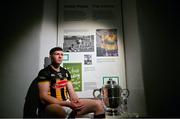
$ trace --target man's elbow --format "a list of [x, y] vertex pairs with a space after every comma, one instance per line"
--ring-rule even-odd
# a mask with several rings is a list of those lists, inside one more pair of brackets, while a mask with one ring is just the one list
[[48, 95], [46, 94], [42, 94], [44, 93], [40, 94], [42, 93], [39, 94], [41, 103], [46, 104], [46, 100]]

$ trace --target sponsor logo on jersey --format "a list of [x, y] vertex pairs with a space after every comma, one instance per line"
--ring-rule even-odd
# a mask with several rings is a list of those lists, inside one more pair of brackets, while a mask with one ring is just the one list
[[68, 81], [66, 80], [60, 80], [54, 84], [53, 88], [55, 89], [59, 88], [63, 88], [66, 87]]
[[57, 74], [61, 80], [62, 77], [62, 74], [61, 73], [57, 73]]
[[55, 74], [51, 74], [51, 77], [55, 77]]

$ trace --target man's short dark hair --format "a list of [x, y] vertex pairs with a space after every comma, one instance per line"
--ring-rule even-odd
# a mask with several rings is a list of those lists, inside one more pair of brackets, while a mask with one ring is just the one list
[[49, 55], [51, 55], [56, 51], [62, 51], [64, 50], [60, 47], [55, 47], [51, 49], [49, 53]]

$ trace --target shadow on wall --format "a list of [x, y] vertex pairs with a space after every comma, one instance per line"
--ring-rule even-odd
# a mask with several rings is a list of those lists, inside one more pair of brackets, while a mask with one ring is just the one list
[[3, 34], [1, 34], [2, 38], [0, 41], [1, 43], [0, 42], [1, 55], [5, 56], [9, 53], [7, 52], [12, 52], [13, 49], [15, 49], [18, 43], [22, 42], [22, 40], [27, 33], [30, 32], [33, 27], [40, 24], [42, 20], [43, 6], [43, 0], [35, 1], [36, 0], [29, 1], [25, 1], [17, 0], [15, 1], [7, 1], [1, 2], [1, 11], [3, 11], [1, 15], [2, 19], [1, 24], [1, 29], [3, 30]]
[[179, 78], [179, 67], [178, 69], [179, 60], [177, 59], [179, 52], [178, 42], [179, 38], [179, 27], [177, 27], [180, 22], [179, 17], [180, 19], [180, 12], [176, 13], [180, 10], [179, 6], [180, 4], [177, 0], [160, 1], [154, 0], [148, 1], [138, 0], [137, 3], [138, 17], [138, 21], [141, 41], [142, 51], [143, 73], [144, 86], [146, 98], [147, 105], [147, 109], [148, 117], [180, 117], [180, 109], [179, 111], [180, 103], [180, 96], [179, 89], [180, 91], [179, 83], [180, 85]]
[[44, 67], [46, 67], [51, 64], [51, 59], [49, 57], [45, 57], [44, 60]]
[[37, 67], [39, 59], [39, 53], [38, 55], [39, 47], [39, 41], [41, 25], [42, 21], [43, 9], [43, 4], [44, 0], [40, 0], [38, 1], [34, 0], [28, 1], [16, 0], [14, 1], [5, 1], [1, 2], [1, 8], [0, 6], [1, 16], [1, 31], [2, 29], [1, 35], [0, 46], [1, 56], [0, 61], [1, 67], [0, 71], [1, 81], [0, 86], [1, 90], [0, 107], [0, 117], [22, 117], [23, 104], [26, 91], [27, 90], [29, 81], [32, 80], [38, 67]]

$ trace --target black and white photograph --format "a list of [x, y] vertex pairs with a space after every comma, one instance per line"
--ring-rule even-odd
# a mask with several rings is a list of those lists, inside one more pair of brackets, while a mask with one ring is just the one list
[[90, 54], [85, 54], [84, 57], [84, 64], [87, 65], [92, 65], [92, 55]]
[[78, 36], [72, 35], [64, 35], [64, 39], [63, 48], [65, 52], [94, 52], [94, 36], [92, 35], [76, 35]]

